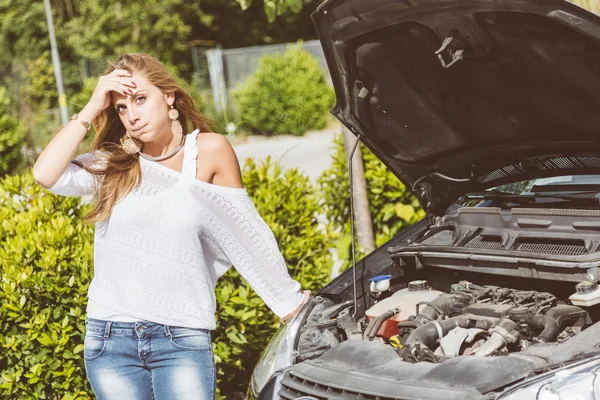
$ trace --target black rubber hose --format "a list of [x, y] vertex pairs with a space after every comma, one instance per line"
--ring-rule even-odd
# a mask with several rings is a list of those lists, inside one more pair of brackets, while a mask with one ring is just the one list
[[[400, 312], [399, 308], [394, 308], [383, 313], [377, 317], [368, 325], [364, 335], [370, 340], [374, 338], [381, 327], [385, 321], [392, 317]], [[372, 328], [369, 330], [369, 326]]]
[[[472, 315], [469, 314], [453, 317], [443, 320], [430, 322], [420, 326], [412, 332], [406, 341], [405, 346], [408, 347], [414, 346], [418, 342], [426, 346], [431, 349], [437, 344], [437, 340], [442, 338], [444, 336], [451, 330], [457, 327], [468, 328], [475, 326], [475, 321], [471, 319]], [[440, 330], [442, 334], [440, 337]]]
[[589, 319], [588, 313], [579, 307], [570, 305], [558, 305], [548, 310], [546, 315], [537, 315], [532, 317], [530, 324], [535, 328], [543, 330], [537, 337], [536, 340], [543, 343], [554, 341], [565, 323], [576, 318], [584, 318]]
[[440, 311], [447, 316], [451, 316], [462, 312], [462, 310], [470, 304], [470, 295], [456, 293], [454, 294], [443, 294], [433, 300], [426, 306], [422, 308], [417, 316], [416, 320], [420, 325], [431, 321], [434, 321], [441, 317]]
[[367, 338], [376, 322], [376, 319], [378, 318], [375, 318], [371, 320], [367, 326], [364, 332], [364, 338]]
[[588, 312], [577, 306], [569, 305], [558, 305], [548, 310], [545, 315], [546, 315], [556, 320], [561, 329], [565, 323], [574, 319], [584, 318], [584, 324], [588, 324], [591, 323]]
[[542, 329], [542, 332], [537, 336], [535, 340], [542, 343], [546, 343], [554, 340], [557, 336], [559, 332], [559, 325], [557, 321], [553, 318], [548, 316], [542, 315], [534, 315], [531, 320], [530, 325], [538, 329]]

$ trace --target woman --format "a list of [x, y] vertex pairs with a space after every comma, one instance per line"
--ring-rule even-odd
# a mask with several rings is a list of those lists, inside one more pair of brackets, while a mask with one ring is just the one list
[[[182, 89], [159, 61], [147, 54], [135, 53], [121, 56], [100, 79], [88, 103], [49, 143], [34, 165], [33, 176], [39, 184], [54, 193], [67, 196], [93, 195], [93, 207], [86, 220], [96, 223], [94, 243], [94, 276], [89, 288], [85, 323], [84, 360], [87, 376], [98, 400], [193, 399], [214, 399], [216, 379], [210, 333], [215, 327], [215, 282], [233, 265], [284, 324], [297, 313], [310, 297], [310, 291], [302, 291], [299, 283], [290, 277], [272, 232], [257, 212], [242, 183], [239, 165], [233, 149], [225, 137], [210, 130], [206, 119], [196, 110], [190, 95]], [[92, 144], [93, 151], [72, 160], [92, 122], [96, 131]]]

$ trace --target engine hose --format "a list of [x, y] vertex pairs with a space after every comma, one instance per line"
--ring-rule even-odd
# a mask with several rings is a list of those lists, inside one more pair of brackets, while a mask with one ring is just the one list
[[553, 318], [543, 315], [536, 315], [531, 318], [530, 325], [537, 329], [542, 329], [542, 332], [535, 339], [537, 342], [544, 343], [552, 341], [556, 338], [559, 332], [559, 326], [557, 321]]
[[584, 318], [586, 322], [589, 318], [589, 314], [579, 307], [568, 305], [558, 305], [548, 310], [545, 315], [536, 315], [532, 317], [530, 323], [535, 328], [543, 330], [535, 339], [537, 342], [544, 343], [554, 341], [560, 332], [565, 323], [576, 318]]
[[400, 312], [399, 308], [394, 308], [383, 313], [370, 322], [365, 331], [364, 336], [371, 340], [375, 337], [377, 333], [385, 321], [392, 317]]
[[575, 319], [583, 318], [582, 324], [588, 325], [592, 322], [589, 316], [588, 312], [577, 306], [569, 305], [559, 305], [549, 309], [546, 313], [546, 315], [554, 319], [558, 322], [559, 327], [562, 328], [566, 322], [571, 321]]
[[519, 340], [520, 336], [518, 329], [518, 325], [513, 321], [507, 318], [503, 318], [494, 328], [490, 329], [491, 334], [490, 338], [482, 345], [474, 350], [471, 354], [474, 356], [488, 356], [493, 354], [497, 351], [501, 349], [509, 343], [513, 343]]
[[431, 349], [435, 347], [438, 340], [445, 336], [451, 330], [457, 327], [468, 328], [475, 326], [475, 321], [470, 317], [474, 316], [470, 314], [466, 314], [460, 316], [452, 317], [445, 320], [433, 321], [420, 326], [411, 333], [405, 343], [405, 347], [412, 347], [418, 342], [426, 346]]
[[463, 293], [455, 293], [453, 294], [443, 294], [433, 300], [419, 312], [415, 320], [421, 325], [431, 321], [435, 321], [441, 317], [440, 312], [447, 316], [451, 316], [454, 314], [462, 312], [462, 309], [466, 307], [470, 304], [470, 296]]

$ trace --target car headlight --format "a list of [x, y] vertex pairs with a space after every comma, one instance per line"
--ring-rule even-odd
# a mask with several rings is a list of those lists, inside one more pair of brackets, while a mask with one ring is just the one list
[[600, 356], [595, 357], [569, 365], [556, 371], [550, 372], [508, 389], [495, 399], [500, 400], [600, 400]]
[[251, 380], [252, 389], [256, 395], [261, 391], [273, 376], [278, 372], [289, 368], [293, 362], [295, 341], [303, 318], [309, 308], [310, 301], [286, 324], [281, 326], [272, 338], [264, 351], [261, 355], [254, 369]]

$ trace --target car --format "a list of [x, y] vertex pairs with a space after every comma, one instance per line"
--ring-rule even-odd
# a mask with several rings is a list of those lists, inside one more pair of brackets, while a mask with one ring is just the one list
[[600, 18], [568, 2], [556, 0], [327, 0], [311, 14], [328, 64], [337, 99], [332, 114], [386, 165], [419, 200], [427, 216], [386, 242], [321, 289], [291, 322], [279, 329], [256, 364], [248, 391], [249, 399], [504, 399], [600, 399], [600, 289], [598, 285], [600, 261]]

